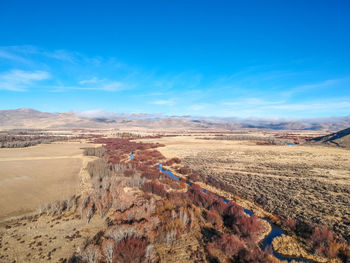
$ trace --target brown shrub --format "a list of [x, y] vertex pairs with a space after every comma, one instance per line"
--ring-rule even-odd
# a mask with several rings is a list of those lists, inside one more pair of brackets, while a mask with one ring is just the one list
[[184, 175], [189, 174], [190, 173], [190, 169], [187, 167], [182, 167], [178, 169], [178, 172]]
[[126, 169], [124, 172], [124, 176], [129, 177], [130, 177], [135, 174], [135, 170], [131, 169]]
[[207, 221], [219, 228], [222, 227], [223, 223], [223, 221], [221, 217], [217, 212], [215, 209], [213, 209], [209, 210], [206, 214], [206, 217]]
[[219, 214], [219, 215], [223, 216], [225, 211], [226, 210], [228, 206], [227, 205], [224, 201], [220, 200], [218, 200], [214, 202], [213, 207]]
[[101, 158], [102, 158], [106, 151], [107, 150], [103, 147], [88, 147], [90, 148], [85, 148], [83, 154], [87, 156], [95, 156]]
[[165, 165], [170, 166], [174, 164], [175, 163], [176, 164], [180, 164], [181, 162], [181, 160], [179, 158], [175, 157], [171, 159], [164, 163]]
[[260, 219], [254, 215], [252, 216], [242, 216], [237, 218], [236, 222], [232, 225], [232, 229], [234, 230], [236, 234], [243, 238], [252, 239], [255, 241], [254, 239], [261, 230], [263, 226]]
[[216, 254], [215, 250], [219, 250], [223, 252], [226, 256], [232, 256], [237, 255], [239, 251], [243, 249], [245, 247], [244, 242], [239, 239], [240, 238], [235, 235], [229, 234], [223, 234], [221, 237], [217, 238], [212, 242], [208, 243], [207, 248], [209, 253], [212, 257], [216, 255]]
[[293, 219], [287, 219], [282, 222], [283, 226], [287, 227], [288, 228], [293, 231], [295, 230], [296, 225], [296, 221]]
[[142, 190], [146, 192], [151, 192], [160, 196], [165, 197], [167, 193], [167, 191], [165, 189], [163, 184], [157, 183], [156, 181], [153, 181], [145, 183], [142, 186]]
[[188, 179], [193, 182], [199, 181], [200, 179], [200, 177], [198, 173], [191, 173], [188, 175]]
[[326, 228], [327, 227], [320, 228], [316, 227], [311, 237], [312, 246], [314, 250], [317, 254], [322, 255], [329, 257], [336, 257], [338, 253], [338, 249], [341, 247], [338, 247], [336, 242], [334, 242], [334, 239], [333, 232]]
[[115, 249], [115, 242], [111, 239], [104, 239], [102, 243], [102, 251], [104, 256], [108, 263], [112, 263], [113, 261]]
[[132, 238], [124, 239], [117, 243], [114, 255], [114, 262], [127, 263], [133, 262], [134, 263], [139, 263], [144, 262], [146, 254], [146, 248], [148, 244], [148, 242], [139, 238], [134, 237], [130, 237]]
[[84, 261], [88, 262], [89, 263], [95, 263], [100, 262], [101, 254], [99, 247], [95, 245], [89, 244], [85, 249], [82, 255]]

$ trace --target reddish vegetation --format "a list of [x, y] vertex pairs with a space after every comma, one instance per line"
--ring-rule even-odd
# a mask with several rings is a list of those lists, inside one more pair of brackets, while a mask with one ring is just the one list
[[[113, 163], [120, 163], [120, 162], [124, 156], [129, 155], [134, 152], [138, 150], [145, 150], [162, 146], [161, 144], [141, 143], [133, 142], [129, 140], [125, 139], [115, 138], [99, 138], [94, 140], [94, 143], [102, 144], [105, 146], [103, 146], [106, 150], [106, 154], [108, 162]], [[157, 152], [156, 154], [160, 157], [161, 155], [158, 151], [154, 151], [153, 150], [153, 155]], [[152, 155], [152, 153], [148, 154]]]
[[114, 253], [113, 262], [128, 263], [133, 262], [138, 263], [140, 263], [144, 262], [146, 253], [147, 242], [138, 238], [134, 237], [130, 237], [132, 238], [125, 239], [120, 241], [116, 246], [115, 252]]
[[175, 157], [169, 160], [164, 163], [166, 166], [170, 166], [174, 164], [180, 164], [181, 162], [181, 160], [179, 158]]
[[333, 232], [328, 229], [324, 227], [325, 228], [315, 228], [315, 229], [311, 237], [312, 246], [316, 254], [322, 255], [330, 258], [334, 258], [339, 256], [342, 252], [341, 250], [347, 249], [349, 254], [350, 251], [348, 247], [340, 244], [336, 242], [335, 243]]
[[[88, 167], [93, 185], [94, 193], [82, 202], [82, 215], [89, 221], [96, 211], [103, 217], [112, 209], [112, 214], [106, 219], [107, 229], [90, 241], [82, 254], [83, 258], [88, 262], [97, 258], [107, 262], [159, 262], [159, 256], [152, 246], [153, 243], [170, 245], [184, 235], [192, 233], [203, 234], [199, 243], [204, 243], [204, 250], [206, 254], [201, 258], [224, 259], [234, 262], [269, 262], [268, 252], [262, 252], [257, 243], [257, 236], [261, 231], [263, 226], [260, 219], [255, 216], [248, 216], [240, 206], [232, 202], [227, 203], [220, 197], [210, 192], [204, 191], [198, 184], [192, 184], [187, 192], [182, 190], [188, 187], [183, 181], [180, 182], [160, 174], [157, 165], [165, 159], [155, 148], [161, 145], [155, 144], [138, 143], [125, 139], [99, 138], [95, 142], [105, 144], [105, 150], [103, 157], [106, 161], [99, 160], [95, 161]], [[316, 229], [311, 236], [313, 247], [318, 254], [330, 257], [346, 257], [347, 247], [335, 243], [332, 233], [327, 230]], [[178, 170], [192, 179], [199, 176], [184, 166]], [[284, 225], [290, 229], [302, 229], [292, 220], [285, 220]], [[169, 165], [181, 163], [177, 157], [164, 163]], [[129, 154], [134, 152], [134, 159], [128, 160]], [[135, 190], [123, 191], [126, 186]], [[212, 183], [222, 186], [218, 180]], [[209, 225], [209, 234], [205, 230]]]
[[212, 208], [212, 209], [207, 212], [206, 217], [207, 221], [215, 226], [215, 227], [219, 227], [220, 228], [223, 224], [223, 222], [222, 218], [215, 209]]
[[200, 180], [200, 177], [198, 173], [190, 173], [187, 177], [190, 181], [195, 182]]
[[245, 246], [243, 242], [235, 235], [229, 234], [225, 234], [220, 237], [215, 239], [214, 241], [209, 243], [207, 247], [209, 251], [210, 255], [214, 256], [216, 253], [212, 250], [217, 249], [215, 250], [220, 250], [227, 255], [237, 255], [239, 251], [243, 249]]
[[146, 192], [150, 192], [158, 195], [164, 197], [166, 196], [167, 192], [165, 189], [163, 184], [157, 183], [156, 181], [153, 181], [145, 183], [142, 186], [142, 190]]
[[295, 230], [296, 225], [296, 221], [293, 219], [287, 219], [283, 221], [282, 224], [284, 227], [288, 228], [293, 231]]
[[190, 169], [187, 167], [182, 167], [178, 169], [178, 172], [182, 174], [186, 175], [190, 173]]
[[132, 169], [126, 169], [124, 172], [124, 176], [128, 177], [132, 177], [130, 176], [134, 175], [135, 171]]

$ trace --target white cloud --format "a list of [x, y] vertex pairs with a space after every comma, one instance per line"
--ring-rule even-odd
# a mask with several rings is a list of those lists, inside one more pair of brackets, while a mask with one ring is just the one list
[[160, 105], [172, 106], [175, 105], [174, 101], [170, 99], [168, 100], [158, 100], [150, 102], [151, 104]]
[[350, 98], [346, 97], [337, 97], [339, 98], [319, 99], [306, 99], [302, 101], [274, 100], [268, 100], [256, 98], [242, 98], [235, 101], [226, 101], [221, 103], [221, 108], [215, 111], [217, 115], [226, 116], [235, 116], [247, 118], [248, 117], [274, 117], [278, 116], [297, 117], [319, 116], [329, 114], [327, 115], [336, 114], [348, 114], [350, 111]]
[[17, 54], [14, 54], [5, 50], [0, 49], [0, 58], [12, 61], [17, 62], [24, 64], [29, 64], [30, 62], [26, 59], [21, 56], [15, 55]]
[[0, 74], [0, 90], [19, 91], [25, 91], [39, 81], [45, 80], [49, 78], [50, 78], [50, 74], [48, 72], [42, 71], [32, 71], [14, 70], [10, 70], [12, 71], [5, 72]]
[[327, 89], [334, 88], [341, 85], [346, 86], [344, 85], [348, 86], [350, 82], [350, 76], [346, 76], [342, 78], [324, 80], [324, 81], [314, 83], [301, 85], [297, 86], [286, 91], [281, 92], [281, 94], [285, 96], [290, 97], [297, 94], [308, 92], [320, 92], [321, 89]]
[[127, 88], [123, 83], [116, 81], [108, 83], [107, 83], [103, 85], [99, 88], [100, 90], [109, 91], [121, 91], [127, 89]]
[[103, 81], [97, 78], [98, 77], [93, 77], [93, 78], [85, 80], [79, 81], [79, 84], [83, 85], [88, 84], [93, 84]]
[[281, 104], [285, 102], [283, 101], [270, 101], [258, 98], [246, 98], [242, 99], [239, 99], [235, 101], [223, 102], [220, 104], [227, 106], [240, 106], [238, 107], [250, 105], [251, 106], [257, 106], [268, 105], [272, 105]]
[[348, 108], [350, 111], [350, 102], [344, 101], [336, 101], [338, 102], [334, 102], [314, 103], [310, 102], [291, 104], [274, 105], [266, 106], [265, 109], [283, 110], [296, 111], [304, 111], [308, 110], [310, 111], [327, 110], [344, 109]]
[[118, 113], [114, 112], [106, 111], [102, 109], [97, 109], [95, 110], [91, 110], [79, 112], [76, 112], [77, 115], [81, 117], [88, 118], [114, 118], [118, 117]]
[[104, 83], [89, 83], [93, 85], [70, 87], [67, 89], [86, 90], [98, 90], [105, 91], [116, 92], [130, 89], [130, 87], [122, 82], [116, 81], [109, 82], [105, 81]]
[[66, 50], [55, 50], [51, 52], [46, 51], [36, 50], [37, 52], [37, 54], [42, 55], [47, 57], [52, 58], [66, 62], [75, 63], [77, 60], [78, 54], [65, 51]]
[[199, 111], [205, 109], [210, 105], [207, 104], [196, 104], [189, 106], [189, 109], [193, 111]]

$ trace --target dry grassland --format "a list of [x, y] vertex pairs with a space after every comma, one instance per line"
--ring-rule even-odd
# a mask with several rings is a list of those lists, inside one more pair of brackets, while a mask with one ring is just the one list
[[19, 216], [35, 210], [42, 204], [68, 197], [74, 194], [78, 194], [87, 188], [85, 175], [83, 167], [87, 164], [88, 161], [94, 159], [94, 157], [83, 156], [81, 147], [91, 147], [92, 144], [76, 143], [60, 143], [44, 144], [26, 148], [0, 149], [0, 221], [12, 216]]
[[146, 140], [142, 141], [154, 141], [167, 145], [163, 147], [158, 150], [167, 158], [178, 157], [183, 160], [183, 164], [200, 173], [206, 180], [211, 177], [229, 184], [234, 193], [246, 199], [260, 204], [265, 210], [286, 218], [298, 219], [307, 222], [331, 226], [336, 233], [341, 235], [349, 241], [350, 213], [350, 151], [344, 149], [331, 147], [298, 145], [293, 146], [259, 145], [252, 141], [205, 140], [190, 136], [177, 136]]
[[87, 239], [92, 237], [102, 229], [104, 225], [104, 220], [98, 216], [94, 216], [89, 223], [79, 218], [76, 213], [67, 212], [60, 216], [56, 216], [36, 215], [8, 222], [4, 225], [0, 225], [0, 262], [60, 262], [70, 256], [75, 252], [79, 252], [83, 249], [84, 243]]

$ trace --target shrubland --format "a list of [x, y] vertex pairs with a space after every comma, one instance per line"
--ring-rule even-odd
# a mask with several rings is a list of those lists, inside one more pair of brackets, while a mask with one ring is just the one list
[[[257, 236], [264, 229], [260, 219], [247, 215], [239, 205], [232, 202], [226, 204], [223, 199], [209, 192], [205, 191], [198, 185], [194, 184], [187, 186], [184, 182], [169, 178], [165, 175], [160, 173], [157, 165], [165, 161], [169, 165], [180, 164], [181, 160], [176, 158], [168, 161], [154, 148], [161, 146], [156, 144], [137, 143], [126, 139], [100, 138], [94, 141], [103, 144], [104, 150], [89, 150], [89, 154], [95, 154], [102, 157], [89, 164], [88, 169], [91, 178], [92, 192], [87, 196], [82, 198], [81, 207], [81, 216], [88, 221], [93, 215], [105, 217], [106, 225], [105, 229], [92, 239], [87, 241], [81, 252], [73, 255], [71, 260], [90, 262], [160, 262], [164, 255], [163, 246], [171, 253], [172, 244], [184, 242], [186, 235], [196, 239], [202, 250], [188, 252], [188, 258], [199, 258], [203, 261], [219, 260], [226, 263], [232, 260], [239, 262], [268, 262], [269, 254], [260, 250]], [[188, 168], [180, 168], [180, 173], [189, 174]], [[210, 229], [214, 234], [208, 237], [205, 229]], [[131, 153], [135, 154], [133, 160], [128, 158]]]

